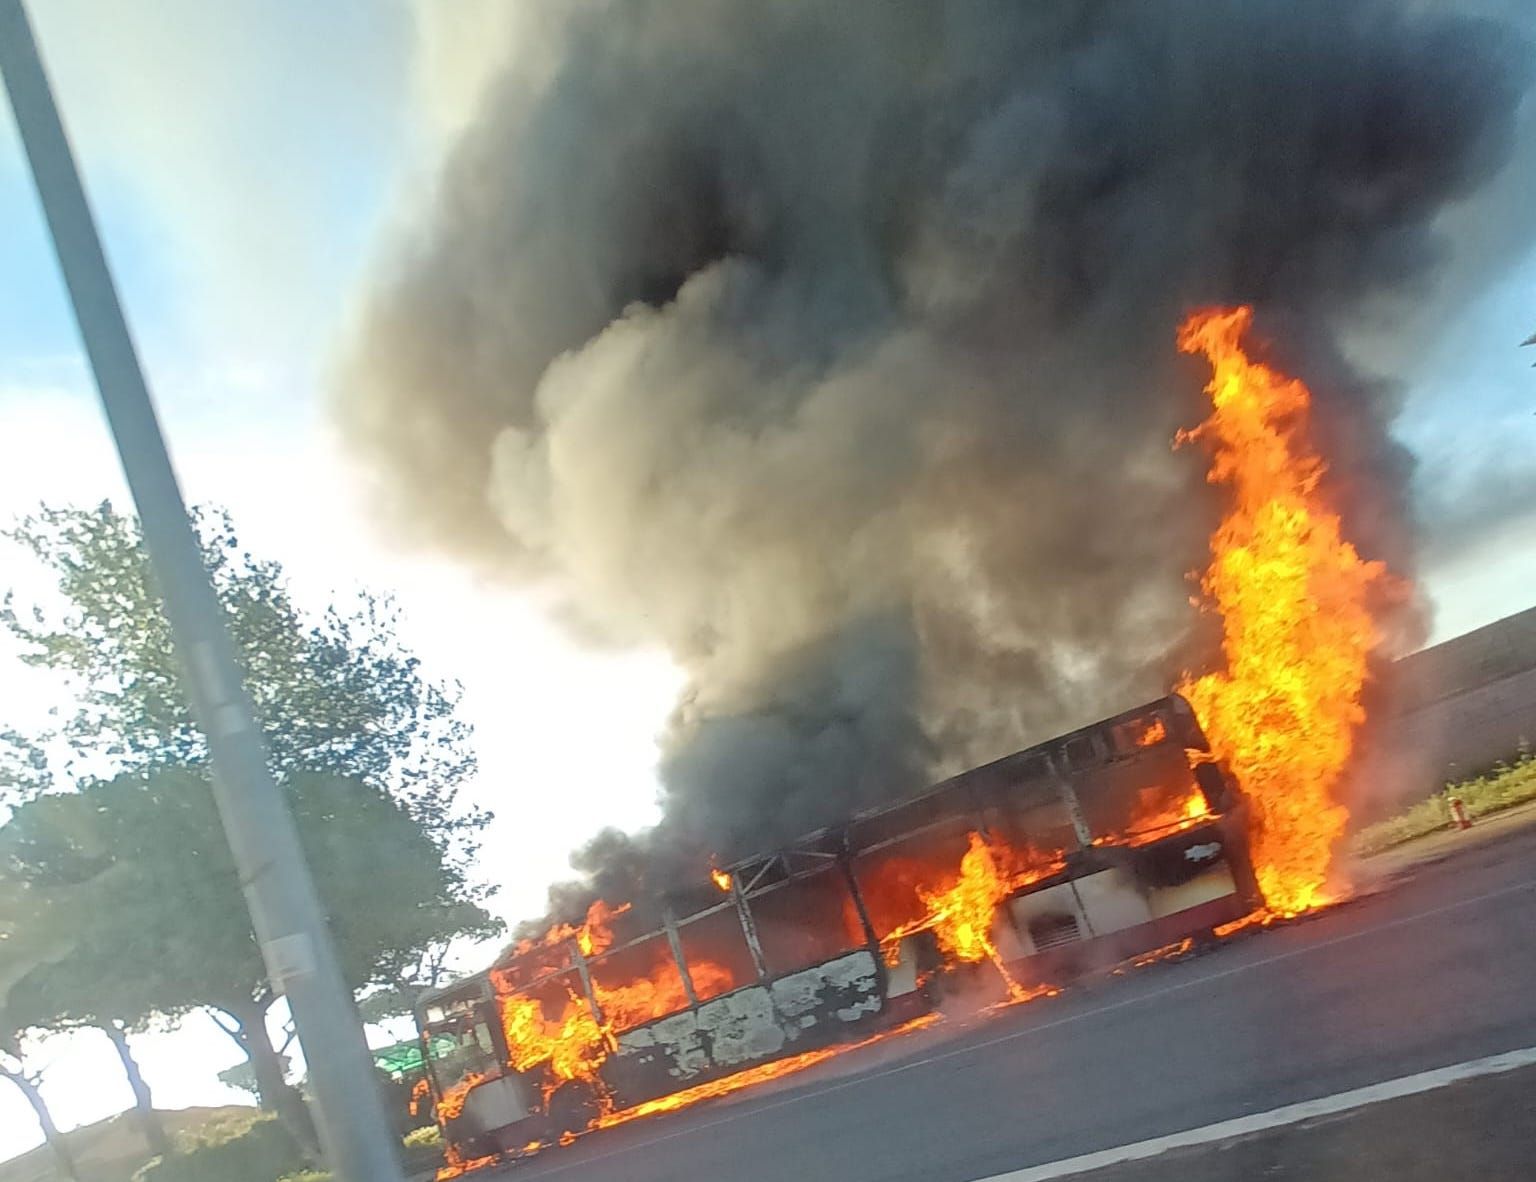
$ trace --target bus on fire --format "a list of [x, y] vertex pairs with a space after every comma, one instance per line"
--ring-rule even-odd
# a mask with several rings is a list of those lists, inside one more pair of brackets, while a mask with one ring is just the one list
[[955, 776], [920, 795], [806, 836], [790, 846], [719, 869], [693, 888], [613, 907], [597, 902], [585, 922], [510, 949], [486, 971], [422, 997], [418, 1014], [435, 1110], [454, 1162], [517, 1153], [566, 1137], [688, 1089], [816, 1048], [849, 1041], [927, 1011], [961, 981], [986, 982], [1020, 996], [1240, 919], [1257, 905], [1240, 792], [1216, 762], [1187, 702], [1171, 696]]

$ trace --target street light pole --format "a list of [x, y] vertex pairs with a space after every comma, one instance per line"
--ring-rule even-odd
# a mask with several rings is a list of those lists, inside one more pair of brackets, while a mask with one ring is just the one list
[[207, 737], [214, 767], [214, 793], [269, 977], [275, 989], [285, 994], [303, 1047], [324, 1150], [335, 1176], [345, 1182], [398, 1182], [402, 1177], [393, 1133], [386, 1119], [355, 1004], [344, 981], [286, 801], [270, 774], [265, 746], [245, 690], [224, 616], [204, 566], [82, 185], [21, 0], [0, 0], [0, 67], [98, 389], [137, 509], [196, 715]]

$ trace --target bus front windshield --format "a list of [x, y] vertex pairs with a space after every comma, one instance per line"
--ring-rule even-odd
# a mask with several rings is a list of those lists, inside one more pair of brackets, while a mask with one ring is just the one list
[[429, 1066], [440, 1095], [448, 1092], [465, 1081], [497, 1075], [501, 1069], [491, 1028], [484, 1015], [478, 1009], [431, 1024], [427, 1029], [426, 1037]]

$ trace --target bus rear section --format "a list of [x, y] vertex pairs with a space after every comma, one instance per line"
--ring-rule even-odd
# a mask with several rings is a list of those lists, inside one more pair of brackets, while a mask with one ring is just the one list
[[[930, 865], [959, 865], [976, 833], [983, 835], [1000, 879], [990, 941], [998, 960], [1016, 980], [1036, 985], [1063, 984], [1081, 974], [1188, 940], [1206, 939], [1215, 929], [1250, 914], [1260, 903], [1247, 849], [1247, 810], [1236, 784], [1209, 756], [1207, 743], [1184, 699], [1172, 696], [957, 776], [914, 800], [855, 820], [846, 828], [853, 864], [895, 977], [908, 982], [949, 974], [955, 956], [933, 946], [944, 937], [942, 924], [925, 924], [924, 877]], [[893, 956], [892, 931], [902, 945]]]

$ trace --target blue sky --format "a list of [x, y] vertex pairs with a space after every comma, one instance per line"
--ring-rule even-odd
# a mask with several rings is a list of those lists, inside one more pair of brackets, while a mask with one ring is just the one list
[[[482, 872], [503, 887], [499, 907], [510, 919], [534, 909], [571, 848], [603, 821], [633, 827], [651, 818], [657, 733], [681, 680], [663, 657], [649, 653], [595, 655], [572, 646], [528, 604], [434, 560], [398, 552], [372, 529], [358, 484], [330, 436], [320, 405], [324, 382], [374, 241], [421, 196], [445, 137], [465, 117], [498, 54], [518, 48], [509, 6], [482, 0], [435, 8], [399, 0], [209, 4], [192, 0], [109, 6], [87, 0], [35, 0], [33, 14], [189, 498], [228, 504], [254, 547], [287, 562], [300, 595], [313, 603], [362, 583], [396, 590], [409, 617], [408, 638], [434, 673], [464, 681], [466, 715], [478, 725], [484, 770], [476, 793], [501, 816], [487, 843]], [[9, 117], [0, 121], [0, 520], [45, 500], [87, 502], [123, 492]], [[1489, 471], [1514, 499], [1536, 490], [1536, 350], [1515, 347], [1536, 328], [1536, 257], [1515, 258], [1486, 294], [1439, 320], [1426, 340], [1398, 433], [1421, 457], [1419, 484], [1426, 505], [1458, 481], [1484, 488]], [[1494, 534], [1448, 551], [1423, 572], [1443, 637], [1536, 603], [1536, 506], [1525, 504]], [[65, 1126], [101, 1118], [129, 1103], [109, 1046], [79, 1037], [36, 1047], [48, 1094]], [[230, 1100], [211, 1077], [238, 1057], [223, 1036], [195, 1017], [180, 1031], [147, 1035], [140, 1049], [162, 1105]], [[0, 720], [24, 723], [46, 695], [0, 650]], [[0, 1089], [0, 1159], [39, 1140], [25, 1107]], [[29, 578], [2, 552], [10, 583]]]

